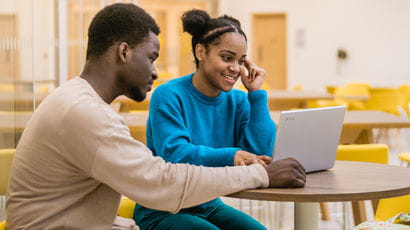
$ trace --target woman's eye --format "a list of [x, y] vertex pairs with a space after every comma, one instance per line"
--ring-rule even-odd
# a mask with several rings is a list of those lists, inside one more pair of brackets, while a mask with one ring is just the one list
[[229, 62], [227, 61], [231, 61], [232, 58], [228, 56], [222, 56], [222, 58], [223, 60]]
[[240, 60], [237, 62], [241, 65], [245, 64], [244, 63], [244, 60]]

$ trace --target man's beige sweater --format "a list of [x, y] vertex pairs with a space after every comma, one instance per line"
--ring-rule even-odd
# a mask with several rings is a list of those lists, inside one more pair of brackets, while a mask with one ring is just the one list
[[182, 208], [193, 206], [227, 194], [250, 188], [268, 186], [268, 177], [264, 168], [257, 164], [249, 166], [212, 168], [195, 166], [184, 164], [170, 164], [158, 157], [154, 157], [146, 146], [132, 138], [123, 118], [101, 99], [85, 79], [78, 77], [69, 81], [46, 98], [37, 109], [26, 127], [18, 145], [13, 163], [6, 207], [7, 215], [7, 229], [89, 229], [108, 229], [114, 221], [122, 194], [146, 207], [173, 212], [177, 212]]

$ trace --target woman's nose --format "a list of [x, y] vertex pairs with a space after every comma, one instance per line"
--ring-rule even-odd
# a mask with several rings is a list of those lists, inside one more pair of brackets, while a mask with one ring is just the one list
[[234, 73], [239, 73], [240, 71], [240, 65], [238, 64], [232, 64], [229, 66], [229, 70]]

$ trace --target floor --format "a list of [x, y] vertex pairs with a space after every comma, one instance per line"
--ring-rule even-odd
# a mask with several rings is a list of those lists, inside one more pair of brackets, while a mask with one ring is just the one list
[[[242, 200], [224, 197], [223, 199], [226, 203], [243, 211], [249, 214], [258, 220], [270, 230], [293, 230], [293, 203], [289, 202], [276, 202], [258, 201]], [[379, 143], [388, 143], [390, 149], [389, 164], [394, 165], [400, 165], [400, 162], [397, 156], [400, 152], [410, 151], [410, 129], [390, 129], [387, 136], [384, 131], [376, 130], [374, 134]], [[350, 203], [340, 202], [333, 203], [328, 203], [331, 214], [331, 221], [325, 221], [319, 220], [319, 230], [340, 230], [351, 229], [354, 227]], [[4, 207], [4, 197], [0, 197], [0, 221], [6, 218]], [[373, 216], [371, 204], [369, 201], [366, 201], [367, 218], [372, 221]]]

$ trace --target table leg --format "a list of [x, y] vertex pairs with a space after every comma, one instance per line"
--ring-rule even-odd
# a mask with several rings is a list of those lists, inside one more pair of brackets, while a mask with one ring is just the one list
[[352, 208], [354, 221], [355, 226], [356, 226], [363, 222], [367, 220], [365, 208], [365, 204], [364, 201], [352, 201], [351, 204], [352, 204]]
[[318, 228], [318, 213], [319, 205], [318, 203], [306, 202], [295, 202], [294, 213], [294, 229], [297, 230], [307, 230], [305, 229], [313, 230], [317, 230]]

